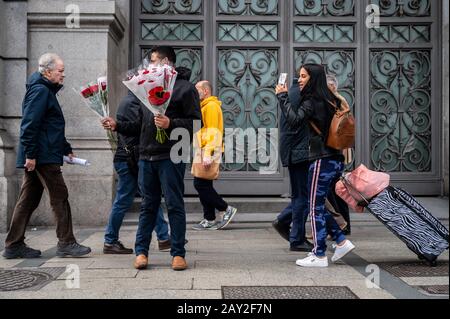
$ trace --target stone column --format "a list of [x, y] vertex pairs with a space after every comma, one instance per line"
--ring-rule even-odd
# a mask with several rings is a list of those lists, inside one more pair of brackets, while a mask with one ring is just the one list
[[[74, 90], [102, 75], [107, 75], [110, 86], [109, 96], [111, 109], [115, 113], [119, 99], [126, 91], [120, 83], [121, 74], [127, 69], [127, 52], [123, 50], [123, 37], [127, 28], [127, 23], [114, 1], [62, 1], [41, 0], [28, 2], [28, 42], [29, 48], [28, 75], [36, 70], [38, 58], [45, 52], [55, 52], [64, 59], [66, 72], [65, 88], [60, 92], [58, 97], [66, 119], [66, 135], [74, 150], [76, 156], [88, 159], [93, 164], [89, 167], [64, 166], [63, 171], [69, 191], [69, 199], [72, 209], [74, 225], [105, 225], [110, 211], [114, 190], [114, 174], [112, 162], [113, 156], [104, 131], [100, 126], [99, 119], [84, 103]], [[54, 225], [53, 218], [47, 196], [30, 222], [35, 225]], [[66, 23], [77, 21], [68, 18], [73, 9], [80, 10], [80, 28]]]
[[21, 104], [25, 89], [25, 85], [27, 74], [27, 2], [21, 1], [2, 1], [0, 3], [0, 232], [5, 232], [9, 224], [12, 213], [18, 194], [18, 181], [15, 167], [16, 155], [15, 151], [16, 141], [14, 137], [18, 135], [17, 129], [21, 114]]
[[443, 8], [442, 12], [443, 16], [442, 39], [443, 51], [443, 60], [442, 62], [443, 68], [443, 129], [442, 133], [443, 139], [443, 160], [442, 158], [443, 165], [444, 187], [444, 195], [449, 197], [449, 106], [449, 87], [450, 83], [449, 78], [449, 70], [448, 66], [450, 62], [449, 58], [449, 0], [442, 0]]

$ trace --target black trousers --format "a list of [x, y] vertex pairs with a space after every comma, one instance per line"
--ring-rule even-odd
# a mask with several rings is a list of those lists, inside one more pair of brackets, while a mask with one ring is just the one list
[[331, 186], [331, 188], [328, 194], [327, 198], [331, 205], [333, 206], [337, 213], [341, 214], [344, 219], [347, 223], [347, 229], [349, 230], [351, 229], [350, 224], [350, 215], [348, 206], [345, 201], [338, 196], [335, 192], [335, 187], [338, 180], [336, 180]]
[[197, 191], [199, 195], [200, 201], [203, 207], [204, 213], [204, 218], [210, 221], [216, 220], [215, 210], [217, 209], [219, 212], [227, 210], [228, 205], [218, 193], [217, 193], [213, 187], [213, 180], [207, 180], [194, 177], [194, 186]]

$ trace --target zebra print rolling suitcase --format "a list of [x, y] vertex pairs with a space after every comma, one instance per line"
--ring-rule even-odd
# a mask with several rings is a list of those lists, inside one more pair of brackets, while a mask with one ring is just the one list
[[449, 248], [449, 231], [440, 221], [433, 216], [407, 192], [401, 189], [390, 186], [383, 191], [371, 200], [367, 207], [368, 211], [374, 215], [391, 231], [400, 239], [405, 243], [407, 247], [417, 255], [419, 259], [424, 260], [431, 266], [436, 266], [437, 257], [445, 250]]

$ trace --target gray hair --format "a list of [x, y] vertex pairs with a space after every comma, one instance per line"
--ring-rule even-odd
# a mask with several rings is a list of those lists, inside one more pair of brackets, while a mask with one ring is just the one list
[[337, 89], [339, 85], [338, 81], [336, 77], [337, 76], [335, 76], [331, 74], [330, 74], [328, 75], [327, 76], [327, 83], [329, 84], [333, 84], [336, 88]]
[[57, 54], [51, 53], [47, 53], [42, 55], [39, 59], [38, 64], [39, 62], [39, 73], [43, 74], [44, 72], [54, 70], [56, 66], [56, 62], [58, 61], [62, 61], [62, 60]]

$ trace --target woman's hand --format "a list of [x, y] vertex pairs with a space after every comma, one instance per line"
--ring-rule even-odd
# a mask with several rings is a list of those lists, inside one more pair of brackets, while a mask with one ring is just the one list
[[275, 89], [276, 96], [277, 95], [283, 93], [287, 93], [288, 91], [287, 85], [281, 86], [283, 85], [277, 85]]

